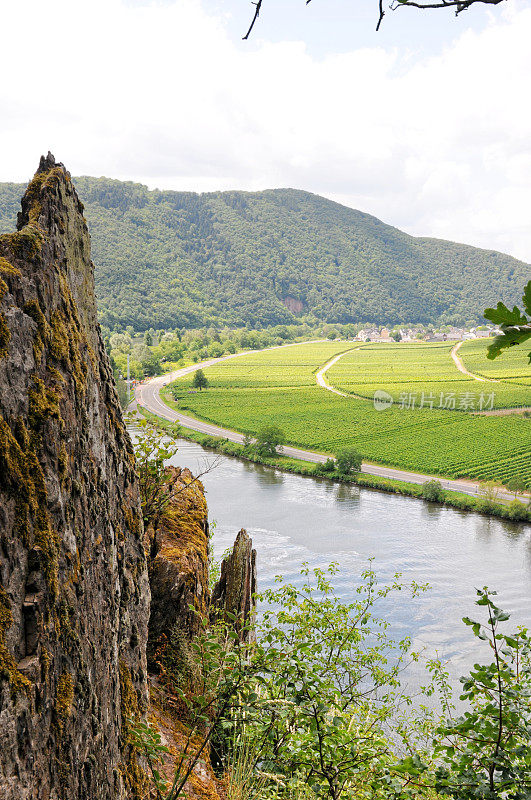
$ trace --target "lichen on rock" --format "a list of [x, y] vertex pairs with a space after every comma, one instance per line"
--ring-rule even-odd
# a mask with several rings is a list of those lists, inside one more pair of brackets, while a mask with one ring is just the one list
[[47, 797], [111, 800], [139, 797], [142, 765], [131, 753], [123, 704], [134, 696], [138, 713], [145, 713], [147, 700], [146, 650], [149, 592], [138, 488], [131, 445], [121, 414], [110, 367], [97, 323], [89, 236], [81, 205], [66, 169], [49, 154], [42, 161], [22, 201], [16, 233], [0, 235], [0, 745], [0, 796], [4, 800], [35, 800]]
[[179, 651], [173, 654], [185, 662], [185, 641], [191, 639], [199, 628], [199, 620], [207, 615], [209, 599], [208, 572], [209, 551], [208, 530], [208, 513], [203, 487], [200, 481], [194, 480], [190, 470], [170, 467], [168, 471], [168, 478], [174, 486], [175, 495], [165, 508], [155, 532], [148, 528], [147, 537], [150, 542], [149, 577], [151, 589], [151, 609], [149, 627], [148, 658], [153, 670], [162, 668], [164, 651], [171, 645]]

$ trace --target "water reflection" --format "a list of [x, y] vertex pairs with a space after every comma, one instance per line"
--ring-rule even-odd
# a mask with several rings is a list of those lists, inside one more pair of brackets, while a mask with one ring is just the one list
[[264, 467], [261, 465], [251, 464], [250, 462], [246, 462], [246, 466], [251, 466], [254, 468], [248, 472], [254, 472], [260, 485], [269, 486], [278, 486], [282, 484], [284, 480], [284, 473], [270, 468]]
[[361, 495], [359, 487], [347, 484], [338, 484], [335, 493], [335, 499], [339, 502], [349, 502], [353, 508], [359, 505]]
[[514, 521], [502, 520], [500, 522], [502, 530], [505, 532], [509, 540], [513, 539], [517, 539], [524, 535], [528, 526], [524, 526]]
[[427, 519], [428, 522], [439, 518], [443, 507], [439, 504], [430, 502], [419, 501], [422, 502], [422, 511], [423, 517]]

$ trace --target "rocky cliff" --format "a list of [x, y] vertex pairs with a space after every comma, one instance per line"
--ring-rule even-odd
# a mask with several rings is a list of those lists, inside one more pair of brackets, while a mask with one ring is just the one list
[[240, 531], [230, 553], [221, 563], [221, 575], [210, 597], [208, 568], [209, 562], [209, 544], [207, 510], [203, 486], [188, 470], [169, 467], [168, 482], [172, 487], [171, 500], [166, 505], [155, 530], [147, 529], [151, 555], [149, 569], [151, 592], [151, 611], [149, 627], [148, 657], [150, 689], [150, 719], [160, 733], [168, 750], [163, 759], [162, 772], [171, 786], [176, 766], [181, 763], [181, 776], [189, 765], [190, 771], [183, 788], [187, 800], [219, 800], [227, 796], [226, 777], [214, 772], [211, 761], [220, 766], [219, 753], [210, 741], [204, 741], [210, 726], [203, 728], [191, 720], [191, 706], [183, 706], [182, 693], [188, 696], [199, 693], [207, 702], [210, 682], [204, 680], [203, 665], [197, 650], [198, 641], [204, 634], [210, 622], [222, 619], [241, 634], [242, 641], [249, 634], [245, 623], [254, 619], [254, 607], [251, 593], [256, 591], [256, 555], [250, 538], [244, 530]]
[[146, 651], [149, 591], [133, 451], [122, 420], [109, 365], [96, 322], [90, 243], [81, 205], [67, 171], [49, 155], [42, 162], [23, 199], [16, 232], [0, 237], [0, 796], [5, 800], [103, 800], [136, 796], [144, 779], [130, 744], [130, 722], [145, 709], [147, 698]]

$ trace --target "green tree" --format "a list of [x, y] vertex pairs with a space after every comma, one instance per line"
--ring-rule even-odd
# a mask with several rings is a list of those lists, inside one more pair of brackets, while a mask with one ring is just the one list
[[437, 480], [431, 480], [426, 482], [422, 486], [422, 497], [429, 501], [438, 502], [444, 500], [445, 494], [441, 482]]
[[345, 449], [338, 453], [336, 461], [337, 470], [341, 475], [348, 476], [358, 472], [361, 470], [362, 461], [362, 457], [357, 450], [351, 448]]
[[142, 358], [141, 365], [144, 375], [149, 377], [158, 375], [162, 374], [162, 368], [159, 360], [156, 355], [150, 352], [149, 354]]
[[480, 510], [490, 511], [498, 501], [499, 497], [499, 489], [495, 481], [485, 481], [480, 484], [478, 493], [481, 499], [479, 505]]
[[514, 476], [505, 482], [505, 486], [510, 490], [508, 491], [514, 492], [515, 500], [518, 494], [524, 494], [527, 489], [527, 483], [526, 479], [522, 476]]
[[[372, 615], [373, 605], [393, 592], [405, 588], [396, 577], [387, 587], [379, 587], [371, 569], [364, 572], [353, 603], [343, 603], [335, 593], [331, 580], [338, 570], [337, 564], [325, 570], [301, 569], [304, 582], [299, 588], [289, 584], [265, 592], [260, 599], [264, 612], [257, 626], [257, 640], [250, 657], [252, 680], [240, 706], [234, 710], [233, 725], [237, 728], [244, 720], [253, 740], [259, 769], [269, 776], [281, 797], [311, 797], [329, 800], [366, 797], [367, 783], [394, 761], [390, 733], [393, 728], [399, 694], [399, 678], [410, 651], [410, 640], [393, 641], [387, 632], [387, 624]], [[410, 588], [415, 595], [422, 588], [414, 584]]]
[[215, 358], [221, 357], [224, 353], [224, 349], [222, 345], [216, 341], [211, 345], [209, 349], [209, 353], [210, 357]]
[[280, 451], [282, 451], [282, 447], [286, 440], [284, 432], [278, 426], [263, 426], [258, 432], [256, 439], [256, 449], [259, 455], [266, 457], [273, 457]]
[[200, 391], [204, 388], [207, 389], [209, 385], [208, 379], [206, 377], [202, 369], [199, 369], [194, 372], [194, 376], [192, 382], [192, 386], [199, 389]]
[[113, 333], [110, 337], [110, 344], [111, 350], [113, 350], [126, 354], [130, 352], [132, 344], [132, 340], [127, 334], [117, 333]]
[[[183, 485], [175, 474], [167, 469], [168, 462], [176, 455], [178, 448], [176, 441], [167, 435], [162, 436], [147, 420], [139, 420], [133, 417], [131, 421], [135, 426], [133, 441], [136, 463], [136, 469], [139, 482], [142, 511], [145, 525], [151, 525], [156, 530], [161, 516], [168, 505], [176, 496], [186, 492], [187, 488], [218, 465], [216, 461], [210, 464], [187, 484]], [[173, 429], [178, 436], [179, 426], [175, 425]]]

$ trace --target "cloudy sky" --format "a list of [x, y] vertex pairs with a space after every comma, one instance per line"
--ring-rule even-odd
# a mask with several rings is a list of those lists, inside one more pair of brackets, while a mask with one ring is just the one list
[[50, 149], [75, 174], [103, 175], [142, 182], [154, 187], [204, 191], [233, 188], [256, 189], [289, 186], [319, 193], [373, 214], [413, 234], [439, 236], [508, 252], [531, 263], [531, 0], [510, 0], [499, 7], [471, 9], [457, 18], [445, 11], [423, 12], [403, 8], [386, 16], [381, 33], [376, 34], [377, 0], [314, 0], [306, 7], [303, 0], [264, 0], [264, 11], [250, 43], [240, 41], [253, 12], [249, 0], [20, 0], [3, 0], [0, 100], [1, 181], [24, 181], [32, 175], [40, 153]]

